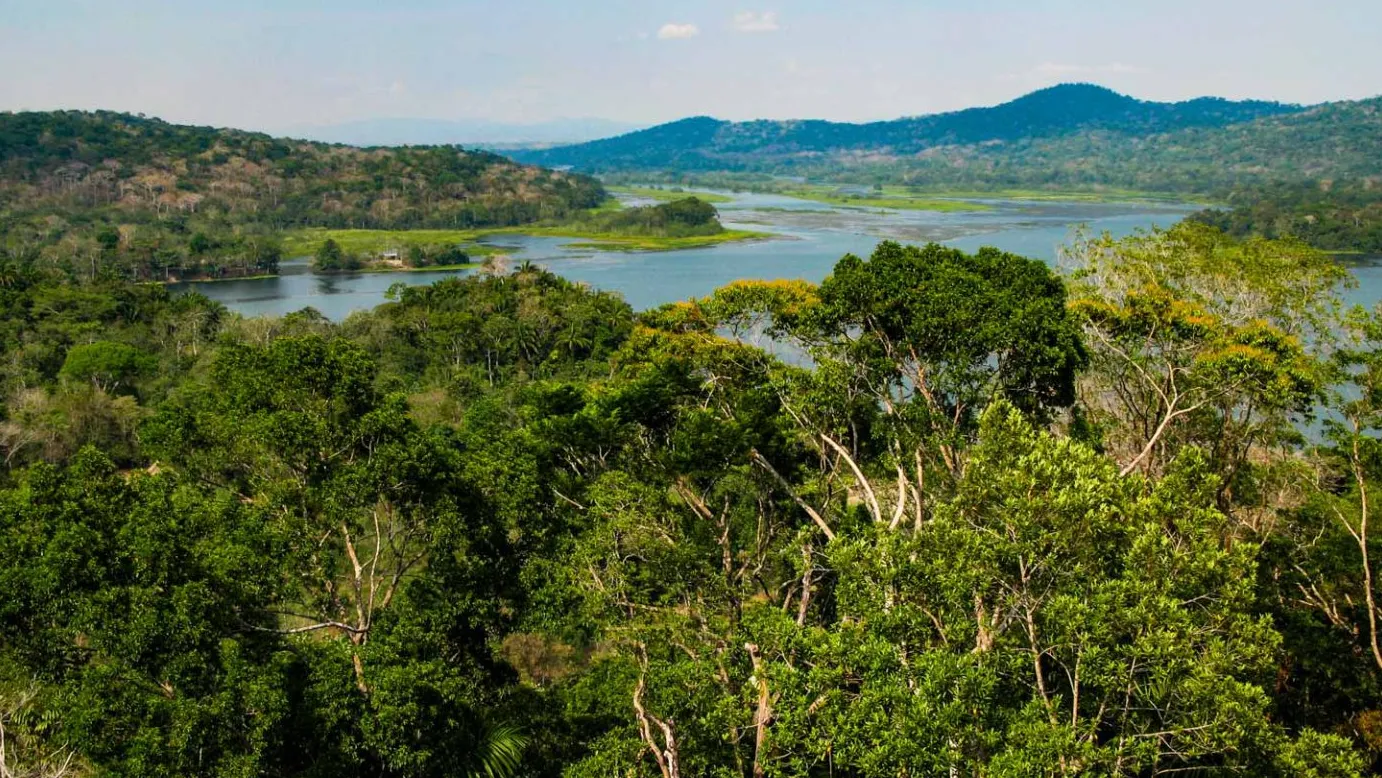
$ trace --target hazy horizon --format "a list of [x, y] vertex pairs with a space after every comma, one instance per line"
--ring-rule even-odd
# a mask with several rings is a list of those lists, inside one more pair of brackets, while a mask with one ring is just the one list
[[995, 0], [979, 10], [957, 1], [858, 0], [847, 8], [820, 0], [607, 1], [574, 7], [551, 0], [518, 0], [500, 7], [474, 0], [404, 0], [388, 4], [366, 0], [245, 0], [238, 2], [151, 0], [0, 0], [0, 68], [12, 76], [0, 82], [0, 110], [107, 109], [158, 116], [170, 121], [285, 132], [375, 120], [463, 121], [532, 126], [572, 117], [646, 126], [699, 114], [732, 120], [817, 118], [858, 123], [996, 104], [1062, 82], [1093, 82], [1145, 100], [1175, 101], [1204, 96], [1309, 103], [1372, 97], [1382, 92], [1382, 55], [1370, 44], [1371, 32], [1382, 27], [1382, 3], [1342, 0], [1306, 13], [1239, 0], [1223, 0], [1208, 8], [1191, 0], [1134, 0], [1111, 7], [1070, 0]]

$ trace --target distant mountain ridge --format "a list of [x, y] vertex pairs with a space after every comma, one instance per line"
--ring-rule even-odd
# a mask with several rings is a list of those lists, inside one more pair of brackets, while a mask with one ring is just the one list
[[690, 118], [607, 139], [544, 150], [514, 153], [516, 160], [548, 166], [569, 166], [591, 172], [668, 168], [687, 170], [726, 170], [762, 168], [784, 159], [804, 159], [853, 155], [916, 156], [947, 147], [1010, 143], [1094, 132], [1141, 136], [1198, 128], [1216, 128], [1307, 110], [1299, 105], [1257, 100], [1237, 101], [1209, 97], [1173, 103], [1143, 101], [1093, 84], [1066, 84], [1043, 89], [997, 106], [863, 124], [840, 123], [818, 120], [729, 122], [706, 117]]

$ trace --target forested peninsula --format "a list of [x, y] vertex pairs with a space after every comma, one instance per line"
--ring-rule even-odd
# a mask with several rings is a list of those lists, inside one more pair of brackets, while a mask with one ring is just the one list
[[[696, 213], [696, 220], [669, 208], [617, 215], [606, 213], [615, 204], [599, 182], [586, 176], [521, 165], [491, 153], [448, 146], [366, 149], [276, 138], [257, 133], [170, 124], [159, 120], [108, 112], [0, 113], [0, 224], [9, 251], [23, 253], [61, 273], [91, 281], [98, 277], [155, 281], [244, 277], [276, 274], [286, 245], [314, 252], [325, 239], [321, 231], [353, 232], [362, 254], [359, 265], [376, 264], [386, 252], [406, 262], [421, 250], [427, 265], [452, 264], [484, 234], [524, 227], [595, 239], [620, 248], [656, 248], [754, 236], [740, 232], [725, 234], [715, 213]], [[369, 231], [371, 238], [359, 242], [360, 231]]]

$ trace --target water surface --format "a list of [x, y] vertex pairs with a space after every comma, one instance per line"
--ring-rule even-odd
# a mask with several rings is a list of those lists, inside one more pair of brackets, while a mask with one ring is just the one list
[[[1100, 204], [988, 200], [991, 210], [947, 213], [846, 208], [773, 195], [738, 194], [733, 202], [717, 205], [727, 226], [772, 233], [773, 240], [724, 244], [708, 248], [671, 252], [628, 253], [571, 248], [573, 239], [503, 235], [500, 243], [513, 247], [512, 262], [532, 261], [572, 280], [620, 293], [636, 310], [703, 295], [731, 281], [744, 278], [822, 280], [845, 253], [866, 255], [884, 238], [911, 243], [942, 242], [971, 252], [987, 245], [1050, 262], [1079, 226], [1120, 237], [1155, 226], [1169, 227], [1197, 208], [1156, 203]], [[311, 306], [334, 321], [380, 304], [393, 284], [426, 284], [472, 271], [401, 272], [316, 275], [303, 259], [285, 262], [278, 278], [185, 284], [245, 315], [282, 315]], [[1351, 263], [1361, 285], [1347, 294], [1350, 302], [1372, 304], [1382, 297], [1382, 263]]]

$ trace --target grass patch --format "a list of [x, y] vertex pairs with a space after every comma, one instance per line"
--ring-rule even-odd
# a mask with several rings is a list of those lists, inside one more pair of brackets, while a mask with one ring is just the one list
[[346, 254], [374, 254], [393, 249], [405, 250], [412, 246], [442, 246], [459, 245], [471, 256], [487, 256], [504, 252], [504, 248], [488, 246], [477, 243], [478, 238], [487, 232], [479, 230], [441, 230], [431, 229], [409, 230], [382, 230], [309, 228], [285, 234], [283, 241], [284, 254], [289, 257], [314, 256], [327, 239], [334, 240]]
[[708, 247], [733, 242], [770, 239], [776, 236], [770, 233], [727, 229], [716, 234], [678, 237], [656, 236], [635, 236], [587, 231], [579, 228], [555, 226], [551, 227], [509, 228], [504, 231], [510, 234], [523, 234], [544, 237], [563, 237], [581, 239], [577, 243], [568, 244], [570, 248], [603, 251], [636, 251], [640, 252], [671, 251]]
[[616, 212], [624, 209], [625, 205], [621, 201], [614, 197], [610, 197], [599, 206], [592, 209], [588, 209], [587, 213], [594, 214]]
[[900, 188], [856, 194], [831, 186], [804, 186], [784, 189], [780, 193], [785, 196], [849, 208], [907, 210], [917, 210], [939, 212], [969, 212], [992, 210], [987, 204], [956, 199], [915, 196]]
[[[635, 236], [584, 229], [578, 225], [526, 225], [513, 227], [472, 230], [335, 230], [315, 228], [288, 233], [283, 240], [285, 257], [313, 256], [327, 239], [333, 239], [347, 254], [369, 254], [416, 245], [460, 245], [471, 256], [480, 258], [511, 253], [515, 248], [499, 245], [489, 245], [478, 241], [504, 235], [523, 235], [582, 239], [582, 243], [572, 244], [573, 248], [608, 251], [670, 251], [706, 247], [732, 242], [772, 238], [773, 234], [743, 230], [725, 230], [716, 234], [683, 237]], [[366, 268], [358, 272], [389, 272], [464, 269], [476, 266], [477, 265], [429, 266], [418, 268]]]
[[1187, 195], [1149, 192], [1119, 189], [1077, 190], [1002, 189], [986, 190], [919, 190], [897, 185], [885, 185], [880, 189], [856, 193], [841, 188], [849, 185], [809, 184], [782, 188], [780, 194], [787, 196], [845, 207], [884, 208], [903, 210], [964, 211], [990, 210], [992, 206], [975, 200], [1008, 200], [1019, 201], [1104, 204], [1127, 203], [1154, 203], [1182, 205], [1212, 206], [1213, 202]]
[[633, 196], [658, 202], [667, 202], [694, 197], [711, 204], [732, 202], [734, 198], [727, 195], [717, 193], [696, 191], [675, 191], [667, 189], [659, 189], [647, 187], [625, 186], [606, 186], [607, 191], [612, 193]]
[[[1189, 195], [1145, 192], [1134, 190], [1111, 189], [1101, 190], [1046, 190], [1024, 189], [997, 189], [995, 190], [963, 191], [941, 190], [924, 192], [925, 196], [952, 198], [1016, 200], [1020, 201], [1094, 203], [1114, 203], [1149, 202], [1171, 204], [1212, 205], [1211, 201]], [[905, 187], [885, 186], [884, 192], [898, 191], [920, 196], [918, 193]]]

